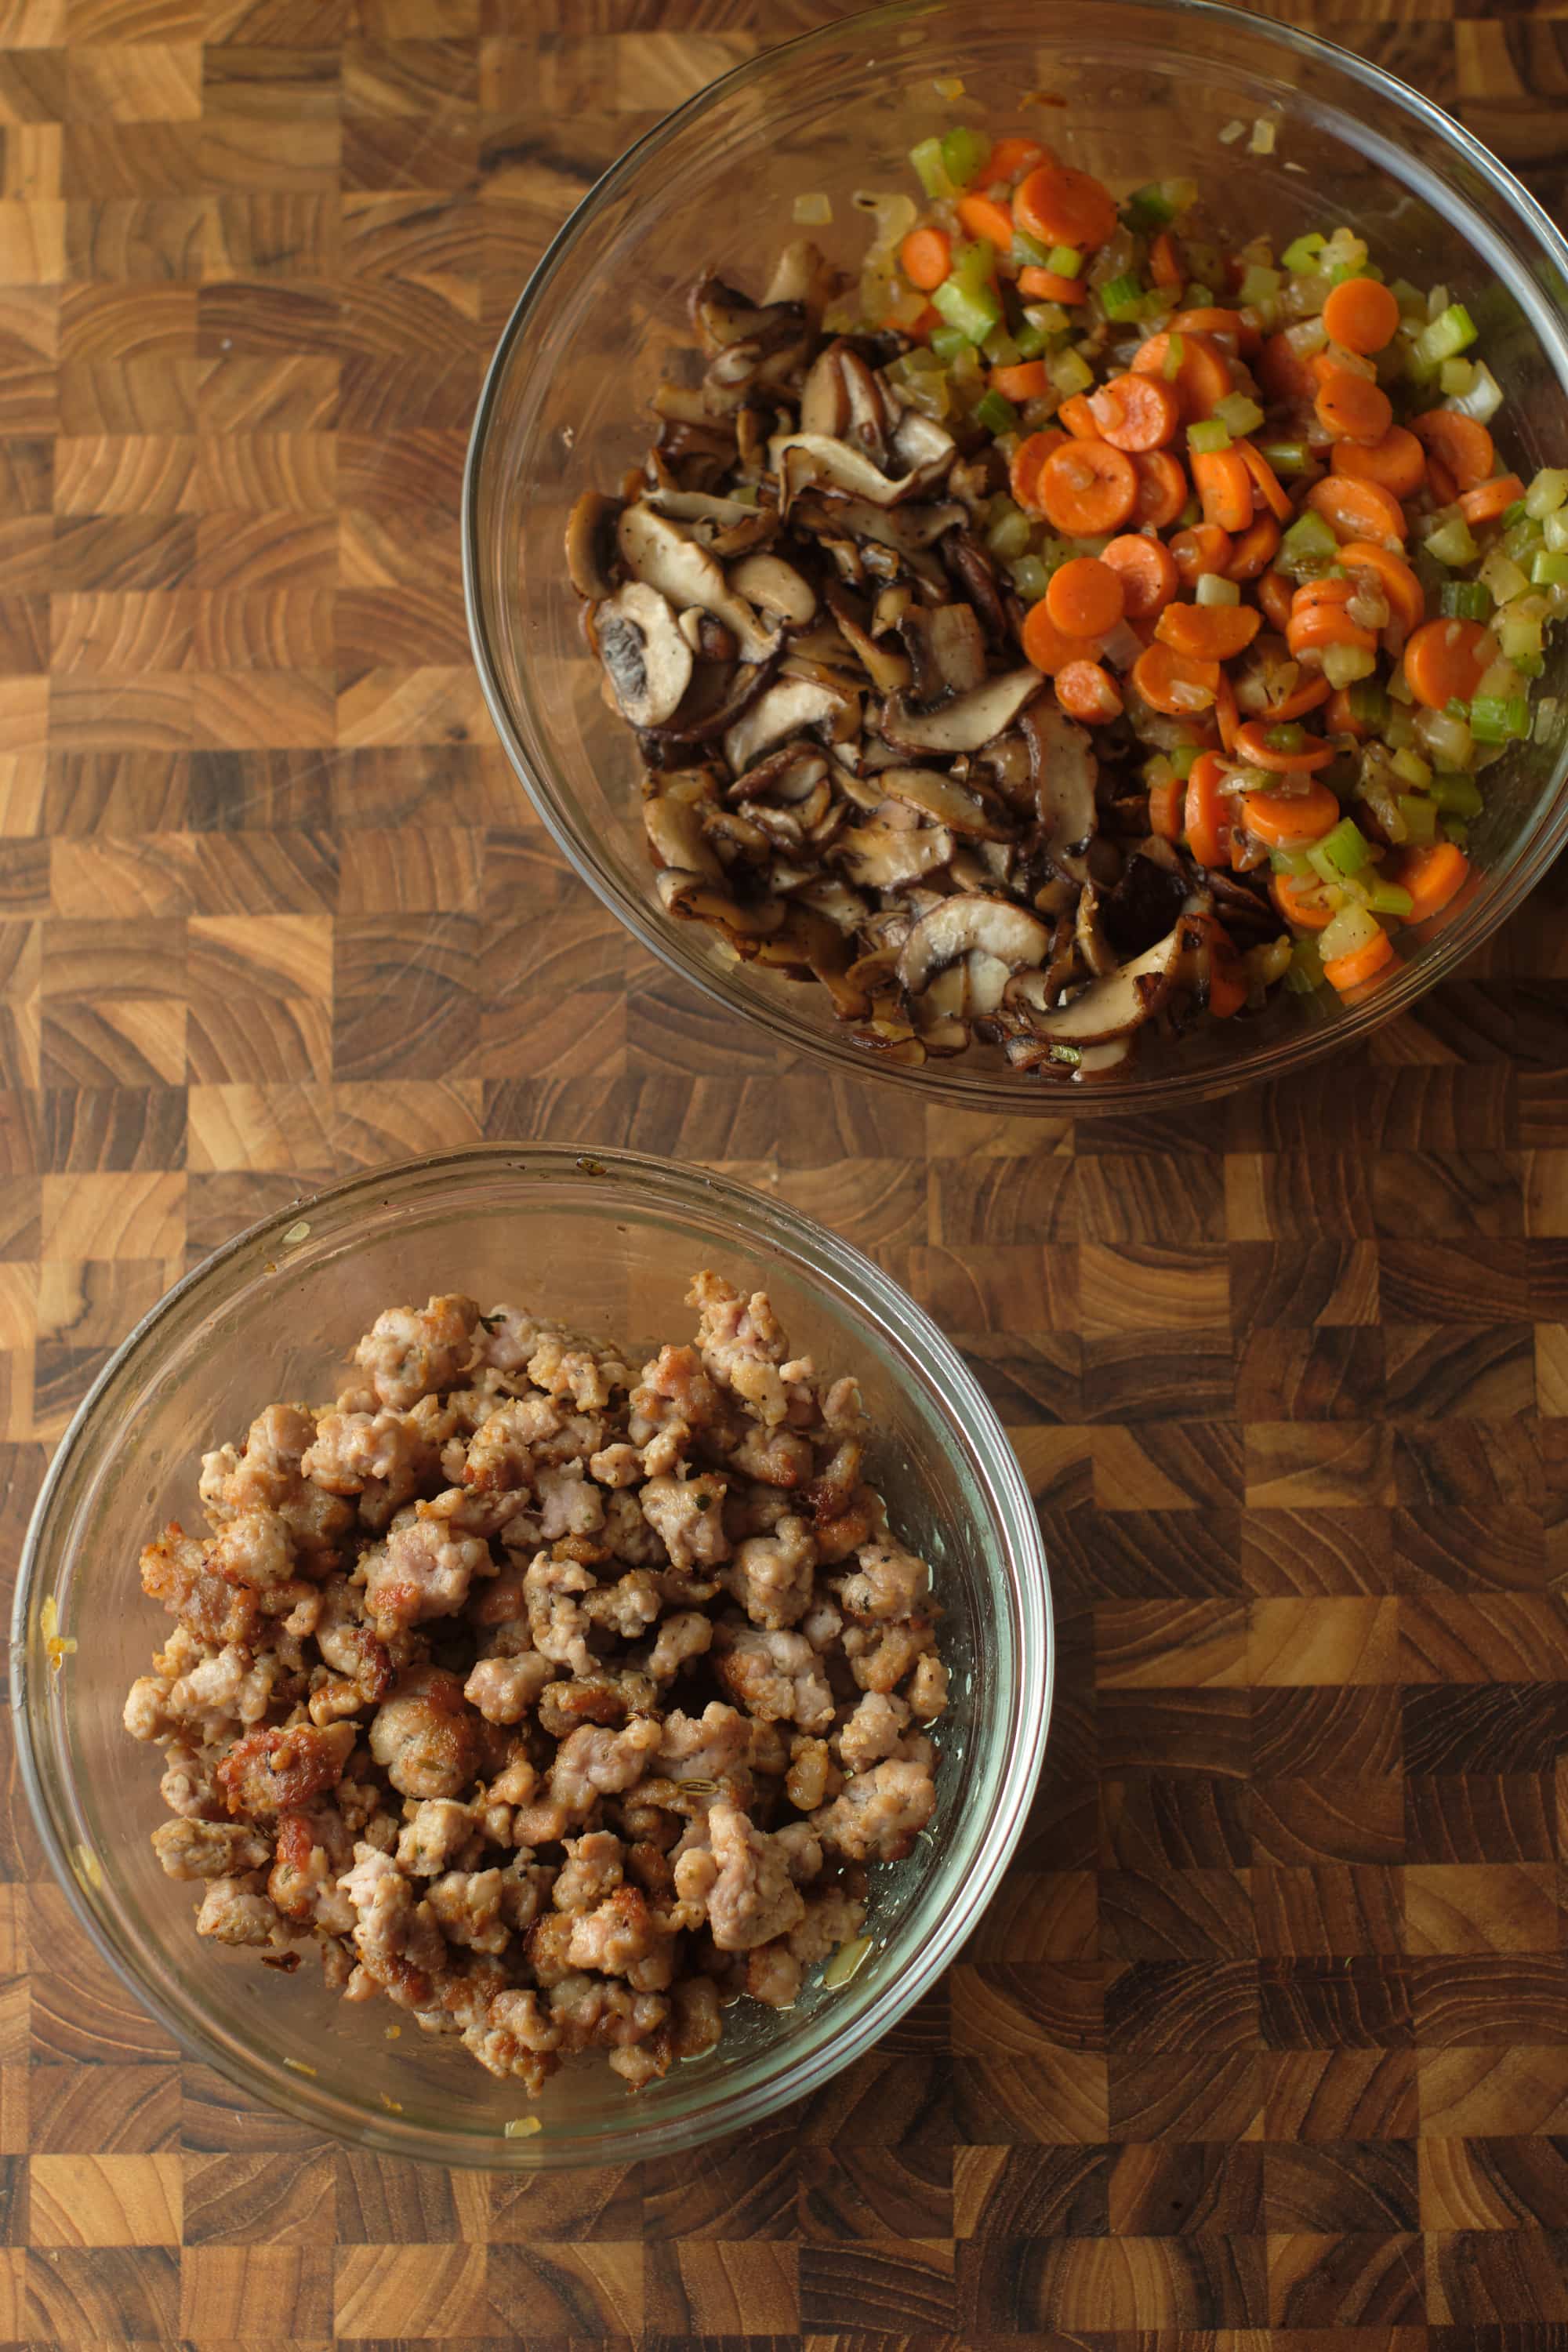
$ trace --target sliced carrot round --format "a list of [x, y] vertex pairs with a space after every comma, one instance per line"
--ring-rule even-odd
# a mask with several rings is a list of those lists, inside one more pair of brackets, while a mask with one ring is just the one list
[[1232, 534], [1247, 529], [1253, 516], [1253, 483], [1245, 461], [1237, 448], [1231, 447], [1217, 452], [1194, 452], [1190, 461], [1194, 480], [1206, 521]]
[[1072, 442], [1058, 449], [1046, 460], [1039, 478], [1039, 494], [1046, 516], [1055, 529], [1069, 537], [1090, 537], [1117, 532], [1131, 518], [1137, 500], [1137, 477], [1131, 457], [1104, 442]]
[[1065, 634], [1050, 617], [1045, 597], [1040, 599], [1027, 612], [1021, 635], [1026, 660], [1047, 676], [1054, 676], [1075, 662], [1094, 661], [1098, 652], [1097, 641]]
[[1241, 604], [1213, 605], [1172, 602], [1161, 613], [1156, 629], [1156, 639], [1195, 659], [1223, 662], [1233, 658], [1252, 643], [1263, 622], [1257, 609]]
[[1214, 707], [1221, 677], [1219, 663], [1182, 656], [1168, 645], [1156, 641], [1146, 647], [1132, 667], [1131, 682], [1137, 691], [1151, 707], [1171, 716], [1190, 718]]
[[1386, 286], [1373, 278], [1346, 278], [1331, 289], [1323, 305], [1322, 320], [1331, 340], [1348, 351], [1367, 356], [1384, 350], [1398, 330], [1401, 316], [1397, 299]]
[[1237, 752], [1248, 764], [1281, 774], [1308, 774], [1330, 763], [1334, 756], [1332, 746], [1310, 736], [1298, 746], [1280, 746], [1269, 740], [1274, 729], [1290, 722], [1275, 719], [1251, 719], [1238, 730]]
[[1459, 494], [1459, 486], [1446, 462], [1435, 451], [1428, 455], [1426, 471], [1427, 484], [1434, 502], [1439, 507], [1450, 506], [1456, 503]]
[[1073, 167], [1048, 161], [1037, 165], [1016, 187], [1013, 212], [1019, 226], [1047, 246], [1070, 246], [1081, 248], [1099, 247], [1113, 235], [1119, 223], [1116, 204], [1109, 192], [1096, 178]]
[[1370, 446], [1384, 438], [1393, 423], [1393, 407], [1388, 396], [1376, 383], [1342, 367], [1326, 373], [1317, 391], [1315, 408], [1320, 422], [1334, 439], [1349, 439]]
[[1264, 727], [1287, 723], [1322, 705], [1330, 699], [1331, 690], [1326, 680], [1319, 674], [1303, 674], [1295, 686], [1266, 707], [1259, 715]]
[[1425, 592], [1416, 574], [1402, 555], [1374, 541], [1352, 541], [1340, 549], [1340, 561], [1349, 571], [1370, 571], [1385, 596], [1402, 634], [1406, 635], [1421, 625], [1426, 611]]
[[1456, 618], [1437, 618], [1426, 622], [1412, 634], [1404, 650], [1405, 676], [1416, 699], [1429, 709], [1444, 709], [1451, 699], [1469, 700], [1478, 691], [1482, 677], [1497, 654], [1496, 639], [1478, 622]]
[[1174, 522], [1184, 510], [1190, 494], [1188, 479], [1178, 459], [1168, 451], [1138, 452], [1133, 457], [1137, 482], [1136, 501], [1132, 521], [1163, 530]]
[[1036, 359], [994, 368], [989, 377], [989, 386], [1012, 403], [1021, 404], [1042, 395], [1047, 388], [1048, 380], [1043, 361]]
[[1289, 650], [1296, 658], [1336, 646], [1369, 652], [1376, 650], [1376, 633], [1370, 627], [1351, 619], [1343, 601], [1324, 599], [1312, 604], [1298, 604], [1292, 611], [1285, 631]]
[[1191, 586], [1205, 573], [1223, 574], [1233, 555], [1233, 542], [1228, 532], [1211, 523], [1202, 523], [1183, 529], [1170, 541], [1170, 551], [1182, 581]]
[[1496, 477], [1460, 494], [1458, 503], [1462, 515], [1471, 524], [1487, 522], [1500, 519], [1508, 508], [1525, 496], [1526, 486], [1518, 475], [1510, 473]]
[[1443, 842], [1407, 848], [1390, 869], [1390, 877], [1409, 893], [1413, 903], [1410, 922], [1426, 920], [1447, 906], [1462, 887], [1469, 870], [1469, 860], [1454, 843]]
[[1089, 289], [1081, 279], [1069, 278], [1039, 267], [1029, 265], [1020, 269], [1017, 281], [1019, 292], [1029, 299], [1075, 305], [1088, 301]]
[[1097, 441], [1102, 438], [1097, 417], [1086, 394], [1072, 394], [1059, 403], [1057, 413], [1058, 421], [1074, 439]]
[[1163, 230], [1152, 240], [1150, 247], [1149, 265], [1151, 276], [1156, 285], [1166, 289], [1178, 289], [1184, 283], [1184, 274], [1175, 241], [1169, 230]]
[[1180, 397], [1183, 419], [1189, 422], [1211, 416], [1216, 403], [1234, 390], [1234, 374], [1229, 358], [1211, 337], [1197, 331], [1183, 334], [1174, 379], [1165, 377], [1173, 330], [1166, 330], [1144, 341], [1131, 361], [1131, 372], [1173, 381]]
[[1152, 786], [1149, 796], [1149, 820], [1151, 833], [1173, 843], [1179, 841], [1183, 828], [1186, 786], [1173, 772]]
[[1441, 460], [1450, 472], [1458, 492], [1475, 488], [1492, 477], [1496, 461], [1492, 437], [1485, 425], [1456, 410], [1436, 408], [1412, 419], [1412, 429], [1432, 456]]
[[1009, 134], [998, 140], [994, 146], [984, 170], [985, 185], [992, 186], [1015, 180], [1045, 159], [1045, 151], [1038, 142], [1026, 137]]
[[1222, 745], [1227, 754], [1234, 752], [1240, 724], [1240, 716], [1234, 689], [1228, 670], [1222, 667], [1215, 696], [1215, 713]]
[[961, 223], [973, 238], [987, 240], [1000, 251], [1005, 253], [1011, 245], [1014, 233], [1013, 215], [1005, 204], [980, 194], [968, 194], [959, 197], [955, 208]]
[[1303, 504], [1324, 519], [1341, 541], [1377, 541], [1402, 547], [1408, 532], [1403, 508], [1390, 491], [1374, 482], [1331, 474], [1310, 487]]
[[1316, 387], [1307, 359], [1296, 349], [1283, 331], [1264, 339], [1258, 359], [1257, 371], [1259, 384], [1274, 404], [1289, 407], [1302, 405], [1312, 397]]
[[1216, 1018], [1228, 1018], [1239, 1012], [1247, 1000], [1248, 991], [1243, 966], [1229, 934], [1213, 915], [1204, 918], [1208, 931], [1210, 953], [1207, 989], [1207, 1010]]
[[1018, 446], [1009, 466], [1009, 486], [1012, 496], [1018, 505], [1034, 513], [1041, 512], [1038, 491], [1040, 471], [1046, 461], [1056, 449], [1065, 446], [1068, 436], [1055, 426], [1029, 435]]
[[1314, 875], [1310, 879], [1277, 872], [1270, 879], [1270, 893], [1281, 916], [1296, 929], [1310, 931], [1324, 929], [1332, 918], [1334, 909], [1328, 898], [1323, 884]]
[[1107, 724], [1122, 716], [1122, 696], [1113, 678], [1101, 664], [1094, 661], [1075, 661], [1065, 666], [1056, 674], [1055, 688], [1058, 703], [1069, 717], [1089, 725]]
[[1102, 438], [1112, 446], [1130, 452], [1143, 452], [1163, 446], [1174, 438], [1180, 421], [1180, 399], [1174, 385], [1159, 377], [1131, 372], [1114, 378], [1089, 397], [1089, 405]]
[[1153, 619], [1176, 593], [1180, 580], [1173, 556], [1163, 542], [1150, 534], [1133, 533], [1112, 539], [1102, 551], [1100, 561], [1115, 572], [1121, 581], [1125, 615], [1131, 620]]
[[1046, 605], [1051, 618], [1064, 633], [1087, 638], [1100, 637], [1115, 627], [1124, 615], [1125, 597], [1119, 571], [1092, 555], [1069, 559], [1052, 574], [1046, 593]]
[[1168, 320], [1168, 331], [1184, 334], [1197, 332], [1217, 339], [1229, 338], [1241, 356], [1249, 356], [1259, 349], [1261, 339], [1258, 330], [1237, 310], [1215, 306], [1188, 309], [1176, 313]]
[[952, 270], [951, 240], [942, 229], [929, 226], [910, 230], [900, 247], [900, 261], [905, 276], [919, 290], [930, 292], [943, 283]]
[[[1329, 832], [1341, 817], [1340, 804], [1334, 793], [1323, 783], [1310, 782], [1302, 792], [1250, 792], [1241, 803], [1247, 830], [1271, 847], [1291, 847], [1317, 841]], [[1251, 753], [1243, 750], [1250, 763]]]
[[1292, 499], [1269, 463], [1249, 440], [1244, 438], [1233, 445], [1238, 451], [1252, 478], [1263, 506], [1280, 522], [1289, 521], [1293, 512]]
[[1279, 549], [1281, 536], [1280, 526], [1270, 513], [1257, 514], [1250, 527], [1235, 540], [1224, 576], [1238, 583], [1256, 579], [1267, 571]]
[[1377, 484], [1399, 499], [1410, 498], [1421, 488], [1426, 470], [1426, 454], [1417, 437], [1404, 426], [1394, 425], [1379, 442], [1365, 446], [1342, 440], [1334, 445], [1331, 458], [1331, 471], [1337, 476]]
[[1292, 607], [1291, 584], [1284, 575], [1277, 572], [1266, 572], [1259, 580], [1257, 591], [1258, 600], [1271, 627], [1282, 632], [1287, 628]]
[[1229, 852], [1229, 803], [1221, 788], [1229, 772], [1220, 756], [1212, 751], [1201, 753], [1189, 772], [1184, 809], [1184, 830], [1193, 856], [1205, 867], [1216, 868], [1227, 863]]
[[1376, 937], [1361, 948], [1325, 961], [1322, 968], [1326, 980], [1342, 994], [1350, 992], [1376, 977], [1394, 960], [1394, 951], [1387, 934], [1380, 929]]

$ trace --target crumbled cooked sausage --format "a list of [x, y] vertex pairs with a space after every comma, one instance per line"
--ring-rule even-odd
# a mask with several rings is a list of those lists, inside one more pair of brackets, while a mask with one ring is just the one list
[[931, 1724], [947, 1702], [927, 1567], [891, 1534], [881, 1496], [862, 1478], [868, 1425], [853, 1380], [825, 1384], [790, 1346], [767, 1300], [708, 1274], [695, 1278], [696, 1345], [666, 1344], [637, 1370], [614, 1348], [521, 1311], [449, 1296], [384, 1313], [354, 1350], [354, 1369], [331, 1408], [274, 1404], [202, 1463], [203, 1534], [171, 1526], [142, 1555], [142, 1586], [176, 1622], [124, 1707], [127, 1732], [163, 1748], [166, 1820], [153, 1840], [164, 1871], [203, 1887], [197, 1931], [292, 1969], [300, 1939], [315, 1940], [327, 1983], [353, 2002], [385, 1997], [532, 2095], [567, 2056], [597, 2049], [633, 2090], [717, 2044], [729, 2000], [787, 2008], [810, 1969], [861, 1929], [867, 1861], [903, 1854], [935, 1805]]

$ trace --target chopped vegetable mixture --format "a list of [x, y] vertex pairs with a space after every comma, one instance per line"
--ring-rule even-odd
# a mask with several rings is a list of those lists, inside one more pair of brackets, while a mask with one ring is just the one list
[[1396, 935], [1462, 899], [1489, 767], [1517, 740], [1555, 736], [1564, 714], [1532, 693], [1552, 625], [1568, 613], [1568, 468], [1510, 472], [1489, 427], [1503, 400], [1465, 302], [1385, 274], [1347, 226], [1229, 247], [1206, 220], [1193, 182], [1148, 184], [1124, 201], [1035, 142], [959, 126], [911, 151], [921, 194], [858, 196], [875, 229], [858, 283], [835, 275], [811, 244], [789, 246], [760, 305], [710, 277], [693, 293], [702, 380], [660, 387], [658, 441], [613, 499], [588, 493], [574, 512], [567, 551], [611, 698], [641, 736], [647, 835], [666, 908], [714, 928], [737, 955], [826, 987], [852, 1037], [904, 1064], [997, 1044], [1017, 1068], [1083, 1080], [1125, 1070], [1141, 1034], [1256, 1013], [1275, 987], [1356, 998], [1397, 965]]

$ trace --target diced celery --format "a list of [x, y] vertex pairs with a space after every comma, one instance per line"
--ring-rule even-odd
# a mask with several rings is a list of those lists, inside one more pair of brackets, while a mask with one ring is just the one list
[[1297, 579], [1321, 571], [1337, 551], [1338, 542], [1331, 527], [1314, 509], [1306, 509], [1284, 532], [1275, 560], [1276, 568]]
[[1294, 993], [1313, 993], [1324, 984], [1321, 962], [1316, 940], [1310, 937], [1297, 939], [1292, 950], [1290, 962], [1283, 976], [1283, 987]]
[[1397, 797], [1397, 806], [1405, 825], [1407, 839], [1412, 843], [1427, 844], [1436, 838], [1438, 811], [1435, 801], [1424, 795], [1402, 794]]
[[1216, 415], [1193, 424], [1188, 426], [1188, 446], [1194, 454], [1212, 454], [1224, 451], [1231, 446], [1231, 434], [1224, 421]]
[[1010, 366], [1016, 364], [1022, 355], [1015, 338], [1009, 333], [1004, 325], [999, 325], [986, 338], [981, 349], [984, 359], [991, 366]]
[[1545, 664], [1543, 653], [1528, 654], [1522, 653], [1513, 657], [1513, 667], [1521, 677], [1531, 678], [1538, 677], [1543, 674]]
[[1106, 318], [1120, 320], [1137, 318], [1142, 306], [1144, 289], [1139, 278], [1134, 273], [1125, 273], [1100, 288], [1100, 300]]
[[1531, 582], [1537, 586], [1553, 587], [1568, 584], [1568, 552], [1542, 551], [1535, 556], [1531, 568]]
[[1405, 747], [1395, 752], [1391, 761], [1392, 768], [1405, 782], [1420, 791], [1429, 787], [1433, 772], [1429, 763], [1411, 747]]
[[987, 137], [961, 123], [947, 132], [940, 142], [942, 162], [948, 177], [955, 188], [963, 189], [973, 184], [990, 156], [991, 143]]
[[930, 340], [930, 350], [945, 365], [949, 364], [962, 353], [973, 348], [967, 336], [959, 327], [944, 324], [931, 330]]
[[1448, 398], [1462, 395], [1469, 391], [1475, 379], [1476, 370], [1473, 362], [1461, 357], [1446, 361], [1441, 363], [1438, 379], [1440, 391]]
[[1475, 562], [1480, 552], [1468, 523], [1462, 516], [1454, 514], [1423, 541], [1425, 551], [1450, 570]]
[[1039, 357], [1047, 349], [1048, 339], [1047, 332], [1036, 323], [1025, 319], [1015, 331], [1012, 338], [1018, 358], [1026, 360]]
[[1359, 874], [1371, 858], [1371, 845], [1352, 819], [1343, 816], [1309, 853], [1312, 864], [1326, 880], [1336, 880], [1344, 876]]
[[1169, 754], [1170, 760], [1177, 776], [1183, 781], [1186, 780], [1202, 751], [1202, 745], [1181, 744], [1173, 747]]
[[994, 436], [1016, 431], [1019, 423], [1019, 414], [1014, 404], [994, 390], [988, 390], [974, 408], [973, 414], [975, 421]]
[[1081, 271], [1084, 257], [1080, 249], [1067, 246], [1058, 246], [1051, 248], [1046, 256], [1044, 266], [1058, 276], [1076, 278]]
[[1318, 938], [1319, 950], [1324, 963], [1372, 945], [1381, 928], [1367, 908], [1352, 902], [1342, 907]]
[[1271, 869], [1299, 878], [1314, 872], [1310, 851], [1279, 847], [1270, 850], [1269, 862]]
[[1324, 249], [1327, 240], [1321, 233], [1308, 232], [1299, 236], [1287, 246], [1280, 258], [1285, 271], [1298, 275], [1313, 274], [1317, 266], [1317, 257]]
[[1267, 302], [1279, 293], [1283, 281], [1280, 271], [1256, 264], [1249, 264], [1244, 273], [1236, 299], [1240, 307], [1250, 307]]
[[1215, 299], [1213, 290], [1206, 285], [1194, 281], [1185, 287], [1181, 306], [1186, 309], [1197, 309], [1213, 307]]
[[1038, 556], [1032, 554], [1022, 557], [1010, 566], [1011, 578], [1019, 594], [1026, 603], [1035, 604], [1045, 594], [1049, 583], [1050, 573]]
[[1492, 612], [1494, 601], [1490, 588], [1479, 581], [1445, 581], [1440, 587], [1440, 612], [1442, 616], [1485, 622]]
[[1165, 380], [1173, 382], [1179, 376], [1185, 356], [1184, 340], [1179, 332], [1173, 332], [1168, 336], [1167, 347], [1162, 365], [1162, 375]]
[[1176, 207], [1160, 184], [1151, 183], [1136, 190], [1127, 200], [1121, 210], [1121, 219], [1127, 228], [1136, 234], [1153, 234], [1164, 227], [1175, 217]]
[[1178, 529], [1194, 529], [1203, 519], [1202, 506], [1195, 497], [1187, 500], [1176, 520]]
[[1542, 528], [1546, 548], [1554, 553], [1568, 551], [1568, 508], [1547, 514]]
[[1505, 509], [1500, 520], [1506, 530], [1529, 518], [1527, 501], [1522, 499], [1514, 501]]
[[1388, 716], [1388, 696], [1384, 687], [1373, 677], [1353, 681], [1347, 692], [1350, 715], [1359, 723], [1377, 730], [1384, 725]]
[[[932, 291], [931, 299], [948, 324], [957, 329], [971, 344], [981, 345], [1002, 320], [1002, 305], [994, 288], [982, 278], [967, 278], [957, 270]], [[970, 254], [979, 250], [977, 247], [969, 248]]]
[[1456, 356], [1476, 341], [1478, 331], [1465, 305], [1456, 302], [1449, 305], [1416, 336], [1413, 349], [1415, 356], [1427, 366], [1440, 369], [1442, 362]]
[[1374, 879], [1370, 885], [1368, 899], [1369, 908], [1373, 913], [1389, 915], [1407, 919], [1413, 912], [1414, 902], [1408, 891], [1395, 883]]
[[1514, 740], [1526, 740], [1530, 732], [1529, 702], [1523, 698], [1477, 696], [1469, 705], [1468, 721], [1474, 740], [1481, 743], [1500, 744]]
[[927, 196], [934, 200], [951, 199], [955, 191], [943, 162], [942, 139], [933, 136], [920, 142], [910, 150], [909, 159]]
[[1523, 503], [1526, 513], [1533, 520], [1542, 520], [1568, 505], [1568, 469], [1542, 468], [1537, 473], [1527, 490]]
[[1011, 249], [1011, 257], [1017, 265], [1047, 268], [1051, 267], [1049, 249], [1039, 240], [1021, 229], [1015, 227]]
[[1215, 404], [1214, 416], [1225, 424], [1233, 438], [1246, 437], [1265, 422], [1265, 411], [1245, 394], [1237, 393], [1223, 396]]
[[1479, 815], [1484, 805], [1482, 793], [1472, 777], [1462, 773], [1439, 772], [1434, 774], [1429, 790], [1432, 802], [1444, 814], [1468, 818]]
[[1078, 352], [1069, 349], [1055, 353], [1047, 362], [1047, 372], [1056, 391], [1064, 397], [1088, 390], [1094, 383], [1093, 371]]
[[[1477, 578], [1489, 592], [1498, 605], [1506, 606], [1527, 593], [1530, 586], [1529, 575], [1506, 553], [1500, 545], [1494, 545], [1483, 560]], [[1473, 616], [1486, 618], [1486, 614]]]
[[1240, 590], [1238, 584], [1217, 572], [1205, 572], [1198, 576], [1194, 592], [1195, 604], [1205, 606], [1237, 605], [1240, 602]]
[[1070, 327], [1070, 313], [1062, 305], [1052, 303], [1031, 303], [1024, 306], [1022, 316], [1025, 323], [1037, 330], [1048, 339]]
[[1531, 614], [1522, 612], [1517, 616], [1505, 613], [1498, 625], [1498, 639], [1503, 656], [1510, 662], [1542, 654], [1544, 644], [1544, 630], [1542, 619]]
[[1028, 551], [1031, 536], [1031, 524], [1022, 511], [1016, 509], [992, 524], [985, 533], [984, 543], [989, 551], [1005, 562], [1010, 562], [1023, 556]]
[[1312, 463], [1310, 453], [1305, 441], [1275, 441], [1258, 443], [1258, 451], [1278, 475], [1291, 477], [1308, 470]]

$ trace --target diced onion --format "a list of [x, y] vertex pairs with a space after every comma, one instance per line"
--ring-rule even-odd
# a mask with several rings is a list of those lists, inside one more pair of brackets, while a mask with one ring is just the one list
[[1247, 126], [1240, 120], [1234, 120], [1223, 128], [1217, 135], [1219, 143], [1230, 145], [1244, 135]]
[[507, 2119], [502, 2136], [510, 2140], [537, 2135], [542, 2128], [542, 2119], [536, 2116], [524, 2116]]
[[1277, 123], [1262, 116], [1254, 121], [1247, 152], [1257, 155], [1271, 154], [1275, 150], [1278, 128]]
[[1197, 604], [1204, 606], [1235, 605], [1240, 603], [1239, 584], [1216, 572], [1203, 572], [1197, 579], [1194, 590], [1194, 598]]
[[1473, 755], [1473, 743], [1467, 722], [1444, 710], [1422, 709], [1415, 714], [1412, 724], [1417, 743], [1435, 767], [1447, 771], [1468, 771]]
[[793, 218], [796, 225], [811, 226], [823, 226], [830, 225], [833, 219], [832, 203], [826, 194], [814, 193], [795, 196], [793, 206]]
[[1371, 944], [1381, 928], [1374, 918], [1364, 907], [1352, 902], [1342, 908], [1318, 937], [1319, 953], [1325, 963], [1342, 956], [1353, 953]]
[[1377, 666], [1375, 652], [1371, 649], [1350, 646], [1329, 646], [1323, 652], [1322, 671], [1331, 688], [1341, 688], [1374, 674]]
[[825, 1990], [837, 1990], [848, 1983], [858, 1971], [872, 1950], [871, 1937], [861, 1937], [837, 1948], [828, 1963], [822, 1979]]
[[1489, 423], [1503, 404], [1505, 394], [1484, 361], [1474, 364], [1473, 379], [1467, 390], [1445, 402], [1444, 406], [1452, 412], [1464, 415], [1482, 424]]

